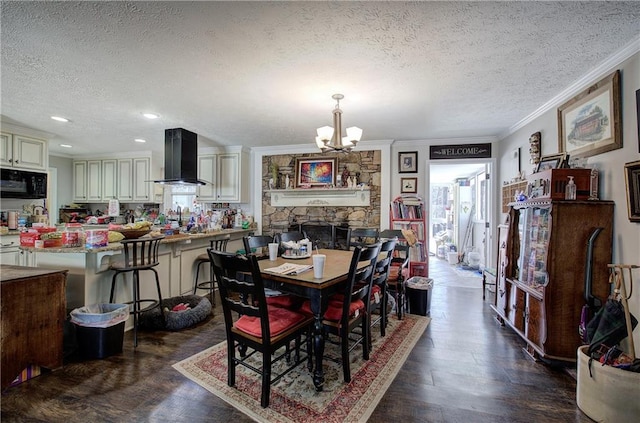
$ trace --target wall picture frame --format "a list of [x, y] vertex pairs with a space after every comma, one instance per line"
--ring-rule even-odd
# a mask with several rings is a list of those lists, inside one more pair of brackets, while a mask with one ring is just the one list
[[627, 201], [628, 217], [631, 222], [640, 222], [640, 159], [639, 161], [631, 162], [625, 164], [625, 182], [627, 193]]
[[300, 188], [319, 187], [326, 187], [335, 186], [337, 170], [337, 158], [316, 158], [312, 159], [300, 158], [296, 160], [296, 187]]
[[417, 193], [417, 178], [413, 177], [415, 178], [401, 178], [401, 193]]
[[621, 95], [620, 71], [617, 70], [586, 89], [559, 107], [558, 114], [559, 150], [574, 157], [589, 157], [613, 150], [622, 148]]
[[557, 153], [559, 154], [549, 155], [541, 157], [536, 167], [535, 172], [539, 172], [550, 169], [556, 169], [561, 168], [564, 164], [566, 160], [566, 154], [562, 153]]
[[418, 173], [418, 154], [417, 150], [412, 152], [398, 152], [399, 163], [398, 165], [399, 173]]

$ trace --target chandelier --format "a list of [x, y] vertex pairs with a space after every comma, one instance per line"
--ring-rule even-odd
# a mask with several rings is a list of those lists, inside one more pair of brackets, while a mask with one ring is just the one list
[[333, 111], [333, 127], [325, 126], [317, 129], [316, 145], [324, 152], [330, 151], [341, 152], [350, 152], [356, 145], [362, 135], [362, 129], [354, 126], [346, 129], [347, 136], [342, 138], [342, 124], [341, 119], [342, 111], [339, 106], [339, 101], [343, 99], [345, 95], [339, 94], [335, 94], [331, 97], [336, 101], [336, 105]]

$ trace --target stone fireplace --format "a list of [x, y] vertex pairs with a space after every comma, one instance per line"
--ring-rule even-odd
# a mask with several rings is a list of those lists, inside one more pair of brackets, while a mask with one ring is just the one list
[[[379, 150], [360, 151], [343, 154], [310, 154], [263, 156], [262, 167], [262, 233], [269, 235], [286, 231], [303, 229], [313, 241], [320, 240], [322, 246], [340, 246], [342, 239], [346, 240], [346, 229], [350, 227], [380, 227], [381, 189], [380, 191], [381, 154]], [[357, 199], [339, 201], [337, 206], [331, 205], [331, 202], [320, 201], [323, 195], [331, 195], [332, 188], [317, 193], [318, 201], [313, 205], [299, 205], [279, 206], [277, 201], [272, 202], [272, 194], [293, 194], [304, 189], [295, 187], [295, 179], [296, 159], [328, 158], [337, 158], [337, 173], [343, 178], [347, 177], [356, 179], [357, 184], [365, 185], [351, 190], [345, 188], [333, 189], [337, 194], [344, 195], [356, 194]], [[285, 181], [290, 181], [290, 188], [285, 188]], [[313, 193], [313, 189], [305, 192], [304, 194]]]

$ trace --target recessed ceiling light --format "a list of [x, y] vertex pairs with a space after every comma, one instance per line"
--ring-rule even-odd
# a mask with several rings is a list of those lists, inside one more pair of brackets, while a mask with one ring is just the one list
[[51, 116], [51, 119], [61, 122], [69, 122], [69, 120], [63, 117], [55, 116]]
[[60, 144], [60, 147], [67, 148], [72, 148], [72, 145], [66, 144]]
[[159, 115], [154, 113], [143, 113], [143, 116], [149, 119], [155, 119], [159, 118]]
[[133, 140], [136, 142], [139, 143], [146, 143], [146, 140], [139, 138]]

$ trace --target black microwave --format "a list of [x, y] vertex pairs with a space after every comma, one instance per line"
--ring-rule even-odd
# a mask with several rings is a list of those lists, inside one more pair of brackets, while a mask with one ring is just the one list
[[47, 197], [47, 174], [6, 168], [0, 168], [1, 177], [0, 182], [0, 197], [8, 199], [12, 198], [17, 199], [42, 199]]

